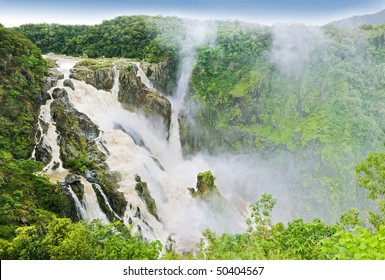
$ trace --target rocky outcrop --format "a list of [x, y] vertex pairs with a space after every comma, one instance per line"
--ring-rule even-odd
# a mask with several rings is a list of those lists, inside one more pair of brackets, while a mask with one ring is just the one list
[[129, 65], [120, 70], [119, 80], [120, 84], [118, 98], [121, 103], [129, 110], [133, 111], [138, 110], [142, 111], [147, 116], [157, 119], [161, 118], [163, 124], [166, 132], [169, 133], [171, 121], [171, 105], [168, 99], [160, 95], [157, 91], [150, 89], [143, 85], [139, 77], [137, 77], [137, 67], [134, 65]]
[[197, 180], [196, 189], [192, 188], [188, 188], [193, 197], [200, 198], [206, 198], [213, 195], [220, 195], [220, 194], [215, 184], [215, 178], [210, 171], [205, 171], [207, 172], [202, 172], [197, 175]]
[[75, 174], [71, 173], [69, 173], [64, 179], [64, 183], [66, 187], [70, 187], [78, 198], [80, 202], [81, 201], [82, 201], [84, 197], [84, 186], [81, 182], [81, 177]]
[[57, 69], [52, 68], [48, 70], [47, 76], [49, 83], [49, 87], [53, 87], [57, 86], [57, 81], [61, 79], [64, 79], [64, 74], [57, 70]]
[[73, 90], [75, 90], [73, 82], [72, 83], [71, 79], [67, 79], [63, 81], [63, 85], [66, 87], [69, 87]]
[[91, 160], [97, 164], [103, 164], [105, 157], [103, 153], [98, 150], [95, 140], [99, 135], [100, 132], [97, 126], [91, 121], [87, 115], [76, 110], [68, 99], [68, 95], [65, 89], [55, 88], [52, 95], [54, 100], [51, 104], [51, 112], [53, 119], [56, 123], [56, 127], [60, 135], [59, 145], [60, 147], [60, 156], [64, 163], [70, 159], [86, 156]]
[[149, 80], [151, 81], [157, 91], [169, 96], [173, 95], [176, 85], [177, 78], [176, 63], [172, 61], [164, 61], [166, 62], [154, 63], [141, 62], [141, 66]]
[[135, 189], [137, 192], [139, 196], [145, 203], [149, 212], [159, 221], [159, 216], [158, 216], [156, 204], [154, 199], [153, 199], [149, 190], [146, 182], [142, 182], [140, 177], [139, 175], [135, 175], [135, 179], [136, 183]]
[[52, 148], [47, 145], [46, 144], [43, 138], [37, 144], [35, 148], [35, 155], [34, 155], [36, 160], [42, 162], [45, 167], [52, 159]]
[[87, 82], [86, 83], [91, 85], [98, 89], [109, 91], [112, 89], [114, 80], [114, 73], [112, 65], [108, 65], [97, 69], [92, 69], [76, 64], [72, 72], [69, 77], [75, 79], [79, 80]]
[[193, 197], [201, 200], [206, 202], [210, 206], [214, 213], [218, 214], [227, 212], [231, 207], [227, 200], [221, 194], [215, 184], [215, 178], [210, 171], [206, 171], [198, 174], [197, 179], [196, 189], [192, 188], [188, 189]]

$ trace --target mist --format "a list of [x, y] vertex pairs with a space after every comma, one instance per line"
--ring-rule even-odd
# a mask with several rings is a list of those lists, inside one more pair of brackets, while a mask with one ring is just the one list
[[273, 46], [269, 56], [272, 63], [276, 65], [281, 72], [287, 75], [295, 77], [302, 74], [306, 65], [306, 64], [314, 52], [327, 47], [331, 43], [331, 39], [327, 36], [321, 28], [316, 26], [300, 24], [274, 24], [271, 29], [273, 36]]

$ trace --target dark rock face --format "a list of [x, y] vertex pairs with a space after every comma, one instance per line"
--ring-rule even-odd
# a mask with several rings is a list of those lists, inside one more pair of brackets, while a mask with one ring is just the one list
[[98, 89], [102, 89], [107, 91], [111, 90], [113, 86], [114, 76], [114, 72], [112, 67], [105, 67], [94, 70], [89, 69], [85, 67], [76, 67], [73, 72], [73, 73], [70, 74], [70, 78], [74, 78], [73, 79], [85, 81], [86, 83], [91, 85]]
[[69, 87], [73, 90], [75, 90], [73, 82], [72, 83], [71, 79], [66, 79], [65, 81], [64, 79], [63, 85], [67, 87]]
[[43, 163], [43, 165], [47, 165], [52, 159], [52, 149], [44, 143], [43, 139], [41, 139], [35, 148], [35, 159]]
[[50, 83], [49, 87], [53, 87], [57, 85], [57, 81], [61, 79], [64, 79], [64, 74], [59, 71], [56, 69], [51, 68], [51, 69], [48, 70], [48, 80]]
[[[135, 187], [135, 189], [140, 197], [146, 203], [148, 211], [159, 221], [159, 216], [158, 216], [156, 204], [154, 199], [153, 199], [149, 190], [146, 182], [142, 182], [140, 177], [138, 176], [140, 175], [135, 175], [135, 180], [137, 183]], [[140, 216], [140, 211], [139, 213], [139, 218]]]
[[64, 178], [64, 182], [68, 185], [78, 182], [80, 182], [80, 177], [72, 173], [69, 174], [65, 176], [67, 177]]
[[87, 155], [98, 163], [102, 163], [105, 159], [104, 154], [98, 150], [94, 139], [97, 138], [100, 132], [97, 126], [89, 119], [87, 115], [76, 110], [71, 102], [69, 101], [67, 92], [64, 89], [56, 88], [52, 95], [55, 100], [51, 103], [51, 112], [53, 119], [56, 123], [56, 127], [60, 135], [59, 145], [61, 157], [64, 163], [69, 159]]
[[75, 174], [71, 173], [69, 173], [64, 179], [63, 185], [68, 188], [71, 188], [80, 201], [82, 201], [84, 197], [84, 186], [81, 182], [81, 177]]
[[144, 62], [141, 63], [141, 66], [145, 73], [156, 89], [158, 91], [164, 94], [169, 96], [173, 95], [176, 85], [177, 78], [176, 75], [177, 71], [176, 70], [176, 63], [171, 61], [161, 62], [156, 64], [152, 64]]
[[136, 76], [137, 68], [135, 65], [129, 65], [120, 70], [119, 80], [120, 84], [118, 97], [120, 102], [129, 110], [141, 110], [145, 115], [156, 119], [160, 118], [164, 126], [165, 132], [169, 133], [171, 121], [171, 104], [168, 99], [162, 96], [154, 90], [148, 88], [142, 84], [140, 78]]

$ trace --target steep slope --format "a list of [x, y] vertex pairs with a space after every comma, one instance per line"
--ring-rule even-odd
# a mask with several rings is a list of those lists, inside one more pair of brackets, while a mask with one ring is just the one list
[[338, 27], [338, 28], [349, 29], [353, 29], [365, 24], [369, 24], [375, 26], [380, 25], [385, 23], [385, 10], [372, 14], [360, 15], [340, 20], [334, 21], [328, 24], [328, 25], [332, 25]]
[[43, 75], [46, 70], [46, 62], [42, 59], [40, 50], [28, 40], [0, 26], [0, 154], [0, 238], [9, 239], [15, 235], [14, 231], [17, 227], [45, 221], [55, 214], [62, 217], [70, 217], [77, 221], [76, 211], [72, 201], [58, 185], [50, 183], [47, 178], [37, 175], [42, 169], [42, 164], [29, 159], [36, 141], [39, 136], [37, 132], [38, 110], [44, 99], [45, 80]]

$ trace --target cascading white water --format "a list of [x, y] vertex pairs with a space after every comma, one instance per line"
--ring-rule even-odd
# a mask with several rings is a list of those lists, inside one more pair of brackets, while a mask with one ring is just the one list
[[[100, 208], [99, 204], [97, 200], [97, 197], [91, 183], [86, 180], [83, 178], [81, 178], [81, 183], [84, 187], [84, 196], [82, 205], [84, 205], [84, 208], [86, 212], [86, 215], [82, 218], [88, 221], [91, 221], [97, 219], [108, 224], [109, 220], [105, 214]], [[102, 195], [104, 195], [103, 191], [101, 191]]]
[[84, 206], [82, 204], [77, 196], [74, 192], [70, 186], [68, 189], [68, 190], [75, 203], [75, 206], [79, 216], [79, 219], [83, 219], [87, 220], [88, 218], [88, 212]]
[[114, 79], [113, 88], [112, 86], [111, 92], [115, 100], [118, 100], [119, 84], [119, 74], [120, 72], [117, 66], [115, 64], [113, 68], [114, 74]]
[[[41, 134], [40, 138], [35, 137], [36, 144], [42, 141], [44, 146], [50, 150], [52, 158], [50, 162], [44, 167], [44, 171], [53, 182], [59, 181], [63, 182], [66, 175], [68, 175], [69, 171], [63, 167], [60, 157], [60, 148], [58, 144], [58, 134], [56, 130], [56, 125], [53, 121], [51, 114], [51, 104], [53, 101], [52, 95], [53, 89], [52, 87], [48, 92], [50, 95], [50, 99], [40, 107], [40, 111], [38, 124], [38, 128]], [[97, 201], [96, 195], [90, 183], [83, 178], [80, 180], [84, 187], [84, 194], [83, 201], [80, 201], [79, 199], [70, 187], [66, 187], [75, 202], [78, 213], [81, 217], [83, 219], [91, 221], [95, 219], [98, 219], [104, 222], [108, 222], [108, 219], [101, 209]], [[63, 81], [69, 78], [70, 70], [76, 64], [76, 60], [60, 59], [57, 61], [60, 61], [58, 70], [64, 74], [64, 79], [58, 80], [58, 87], [63, 87]], [[42, 120], [48, 127], [46, 133], [43, 133], [43, 129], [40, 120]], [[32, 154], [32, 158], [35, 158], [36, 146]]]
[[[220, 231], [238, 232], [244, 228], [244, 217], [234, 210], [228, 211], [230, 215], [221, 220], [206, 203], [192, 198], [187, 188], [195, 187], [197, 173], [210, 169], [210, 164], [201, 157], [197, 157], [191, 160], [184, 160], [181, 155], [180, 144], [176, 149], [173, 144], [152, 131], [150, 123], [142, 116], [125, 110], [112, 93], [97, 89], [83, 81], [72, 80], [75, 90], [66, 87], [70, 101], [78, 111], [86, 114], [102, 131], [98, 141], [103, 142], [109, 153], [106, 161], [111, 171], [118, 171], [121, 176], [119, 191], [123, 192], [128, 205], [124, 218], [124, 222], [140, 226], [143, 235], [150, 239], [158, 239], [165, 242], [169, 234], [173, 234], [181, 248], [194, 249], [201, 236], [201, 232], [208, 228]], [[137, 173], [146, 184], [156, 203], [160, 221], [150, 214], [145, 203], [139, 196], [135, 188], [136, 184], [135, 177]], [[60, 59], [56, 62], [63, 68], [71, 66], [70, 62]], [[133, 134], [140, 137], [144, 145], [137, 145], [132, 137]], [[174, 128], [178, 135], [180, 130]], [[120, 87], [115, 83], [113, 88]], [[117, 125], [124, 130], [116, 129]], [[62, 72], [69, 72], [68, 68]]]
[[146, 87], [150, 89], [154, 89], [154, 88], [151, 82], [145, 74], [142, 68], [141, 69], [141, 64], [142, 63], [138, 62], [133, 63], [136, 65], [138, 69], [137, 76], [140, 77], [141, 81]]
[[108, 208], [114, 215], [118, 220], [120, 219], [119, 215], [117, 215], [115, 211], [112, 208], [109, 202], [107, 197], [99, 184], [94, 184], [95, 188], [99, 191], [102, 196], [104, 200], [104, 202]]

